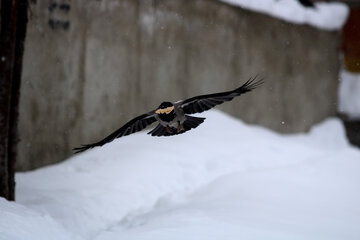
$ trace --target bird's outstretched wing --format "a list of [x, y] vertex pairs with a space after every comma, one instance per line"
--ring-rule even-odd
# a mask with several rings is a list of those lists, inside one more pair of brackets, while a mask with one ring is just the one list
[[176, 103], [176, 104], [180, 105], [183, 109], [185, 114], [201, 113], [202, 112], [210, 109], [227, 101], [231, 101], [235, 97], [250, 91], [258, 87], [263, 83], [263, 79], [257, 80], [255, 76], [254, 78], [251, 78], [240, 87], [232, 91], [196, 96]]
[[124, 136], [140, 131], [157, 120], [154, 117], [155, 113], [156, 112], [152, 111], [151, 112], [141, 115], [133, 119], [128, 122], [123, 126], [100, 141], [92, 144], [86, 144], [79, 147], [72, 149], [77, 153], [82, 152], [86, 150], [94, 147], [101, 146], [112, 141], [116, 138], [118, 138]]

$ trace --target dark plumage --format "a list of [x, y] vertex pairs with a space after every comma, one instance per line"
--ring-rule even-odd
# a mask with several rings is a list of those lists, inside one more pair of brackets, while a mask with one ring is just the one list
[[235, 97], [250, 91], [260, 86], [263, 82], [262, 80], [255, 81], [256, 77], [250, 79], [237, 89], [230, 91], [218, 93], [202, 95], [183, 100], [178, 101], [174, 103], [166, 102], [161, 103], [157, 109], [141, 115], [131, 120], [123, 126], [102, 140], [96, 143], [83, 145], [73, 149], [76, 153], [85, 151], [86, 150], [97, 146], [101, 146], [112, 141], [117, 138], [131, 134], [140, 131], [149, 125], [157, 121], [158, 125], [153, 130], [148, 133], [154, 136], [169, 136], [181, 134], [197, 127], [204, 122], [205, 118], [193, 117], [187, 114], [201, 113], [227, 101], [231, 101]]
[[300, 4], [304, 6], [304, 7], [311, 8], [315, 8], [315, 7], [314, 3], [310, 0], [298, 0]]

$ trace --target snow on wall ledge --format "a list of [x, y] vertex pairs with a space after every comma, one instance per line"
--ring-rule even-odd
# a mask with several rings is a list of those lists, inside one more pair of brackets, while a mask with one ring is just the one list
[[308, 8], [304, 7], [296, 0], [224, 0], [220, 0], [224, 2], [247, 9], [267, 14], [286, 21], [297, 24], [308, 24], [315, 27], [326, 30], [337, 30], [342, 28], [347, 18], [349, 10], [346, 4], [333, 2], [334, 3], [315, 3], [316, 8]]
[[345, 70], [340, 71], [340, 76], [339, 99], [339, 107], [338, 109], [340, 113], [347, 115], [351, 119], [360, 119], [360, 74], [356, 74], [348, 72]]

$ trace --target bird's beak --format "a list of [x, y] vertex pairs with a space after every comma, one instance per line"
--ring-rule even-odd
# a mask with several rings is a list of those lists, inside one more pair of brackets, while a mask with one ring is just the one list
[[168, 114], [170, 113], [170, 112], [174, 110], [174, 106], [170, 106], [172, 107], [168, 107], [164, 109], [159, 109], [155, 111], [157, 114], [165, 114], [163, 113]]

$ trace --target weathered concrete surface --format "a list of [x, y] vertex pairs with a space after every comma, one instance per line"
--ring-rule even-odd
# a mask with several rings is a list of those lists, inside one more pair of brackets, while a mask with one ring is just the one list
[[29, 22], [24, 61], [23, 81], [20, 110], [20, 135], [18, 170], [25, 170], [60, 161], [71, 155], [71, 147], [98, 140], [133, 117], [157, 107], [162, 100], [177, 100], [195, 95], [232, 89], [240, 85], [250, 77], [258, 74], [266, 79], [265, 85], [254, 92], [223, 105], [221, 109], [250, 123], [259, 124], [283, 133], [305, 131], [314, 124], [335, 113], [339, 59], [339, 33], [322, 31], [311, 27], [291, 24], [260, 14], [251, 12], [213, 0], [180, 1], [176, 0], [89, 0], [71, 0], [70, 11], [59, 8], [49, 9], [49, 3], [68, 4], [68, 1], [55, 0], [49, 1], [39, 0], [31, 6], [33, 16]]

